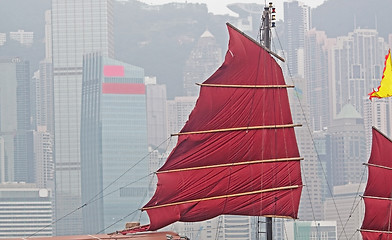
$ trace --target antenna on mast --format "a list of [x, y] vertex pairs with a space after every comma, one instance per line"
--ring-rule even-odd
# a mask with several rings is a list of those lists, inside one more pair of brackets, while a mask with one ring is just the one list
[[272, 2], [269, 2], [269, 5], [264, 7], [264, 9], [261, 20], [260, 33], [261, 38], [260, 39], [260, 44], [261, 44], [266, 47], [266, 48], [271, 49], [271, 28], [275, 28], [275, 22], [276, 18], [275, 14], [276, 12]]

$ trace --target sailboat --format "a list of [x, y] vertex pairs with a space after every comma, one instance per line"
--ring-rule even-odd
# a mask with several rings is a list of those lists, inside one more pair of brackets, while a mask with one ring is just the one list
[[392, 155], [392, 140], [387, 137], [373, 126], [372, 131], [372, 146], [370, 158], [367, 164], [368, 168], [368, 179], [363, 198], [365, 205], [365, 214], [362, 226], [360, 231], [364, 240], [385, 239], [392, 239], [392, 189], [389, 183], [392, 183], [392, 162], [390, 159]]
[[[302, 183], [300, 167], [300, 158], [294, 128], [301, 125], [293, 123], [286, 88], [295, 87], [286, 84], [280, 67], [274, 57], [281, 59], [279, 56], [232, 25], [227, 23], [230, 39], [224, 62], [219, 69], [200, 85], [200, 94], [195, 106], [182, 130], [174, 135], [178, 137], [177, 145], [168, 157], [166, 162], [156, 173], [158, 180], [156, 192], [149, 202], [141, 209], [149, 215], [150, 224], [136, 229], [124, 230], [123, 235], [140, 230], [155, 231], [175, 222], [191, 222], [202, 221], [222, 215], [239, 215], [290, 218], [296, 219], [302, 190]], [[269, 17], [272, 6], [265, 8], [263, 16]], [[272, 234], [267, 232], [267, 238], [271, 240]], [[267, 21], [263, 26], [271, 26]], [[266, 28], [267, 36], [270, 29]], [[272, 226], [272, 221], [268, 221]]]
[[[129, 233], [145, 232], [131, 237], [145, 236], [148, 240], [148, 231], [156, 231], [177, 221], [188, 222], [202, 221], [222, 215], [265, 216], [269, 223], [267, 230], [272, 228], [272, 217], [296, 219], [303, 185], [301, 177], [300, 162], [303, 158], [299, 154], [294, 128], [301, 125], [293, 123], [286, 89], [295, 87], [285, 83], [281, 68], [275, 59], [284, 60], [270, 50], [269, 38], [271, 22], [272, 3], [263, 12], [264, 40], [265, 46], [249, 37], [231, 24], [227, 23], [230, 39], [224, 62], [214, 74], [202, 83], [199, 97], [194, 108], [182, 130], [174, 135], [178, 136], [178, 142], [165, 163], [156, 173], [158, 180], [156, 192], [149, 202], [141, 209], [149, 215], [150, 224], [127, 229], [106, 237], [110, 239], [126, 239]], [[79, 239], [106, 239], [102, 236], [89, 235]], [[268, 230], [267, 239], [272, 239], [272, 231]], [[172, 239], [178, 239], [178, 235], [172, 234]], [[67, 239], [53, 237], [52, 239]]]

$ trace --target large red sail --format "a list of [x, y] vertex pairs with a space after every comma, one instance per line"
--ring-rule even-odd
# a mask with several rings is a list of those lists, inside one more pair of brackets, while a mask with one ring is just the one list
[[373, 127], [372, 132], [373, 139], [372, 142], [372, 149], [368, 164], [369, 173], [367, 185], [363, 196], [365, 204], [365, 215], [361, 229], [360, 229], [363, 239], [367, 240], [374, 239], [392, 239], [392, 188], [390, 183], [392, 183], [392, 141], [385, 136]]
[[299, 153], [296, 141], [286, 87], [281, 68], [265, 49], [232, 26], [228, 24], [230, 39], [224, 63], [213, 75], [202, 84], [199, 98], [187, 122], [179, 134], [178, 143], [163, 166], [157, 172], [158, 180], [157, 189], [154, 196], [144, 207], [150, 218], [150, 230], [156, 230], [177, 221], [194, 222], [213, 218], [223, 214], [257, 216], [271, 216], [297, 218], [298, 206], [302, 188]]

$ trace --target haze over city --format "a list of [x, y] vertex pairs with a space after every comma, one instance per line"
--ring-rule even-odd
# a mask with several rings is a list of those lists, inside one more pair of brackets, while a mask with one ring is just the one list
[[[103, 237], [94, 234], [131, 233], [132, 229], [171, 231], [170, 239], [199, 240], [203, 239], [266, 239], [266, 225], [273, 225], [273, 239], [292, 240], [306, 236], [323, 239], [360, 239], [367, 230], [364, 201], [358, 196], [369, 193], [365, 188], [367, 181], [373, 181], [363, 163], [368, 162], [374, 138], [387, 145], [392, 134], [392, 102], [390, 98], [370, 99], [368, 94], [379, 87], [385, 71], [391, 71], [386, 63], [392, 44], [392, 31], [390, 25], [391, 4], [384, 0], [356, 0], [275, 1], [268, 9], [268, 26], [262, 24], [264, 7], [271, 1], [195, 0], [174, 2], [161, 0], [0, 0], [0, 206], [0, 239], [84, 235], [86, 239]], [[389, 156], [384, 145], [376, 156]], [[381, 212], [389, 212], [376, 203]], [[169, 237], [162, 233], [163, 240]]]

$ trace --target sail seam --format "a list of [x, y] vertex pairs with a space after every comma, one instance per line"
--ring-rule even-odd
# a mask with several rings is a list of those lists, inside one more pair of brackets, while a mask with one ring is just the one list
[[212, 197], [195, 199], [191, 200], [176, 202], [153, 206], [149, 207], [145, 207], [141, 209], [142, 211], [147, 210], [165, 207], [167, 207], [184, 204], [204, 201], [215, 200], [225, 198], [238, 197], [256, 194], [275, 191], [288, 190], [295, 189], [301, 187], [301, 185], [291, 185], [293, 186], [276, 187], [278, 188], [263, 189], [255, 191], [241, 193], [226, 195], [216, 196]]
[[392, 168], [380, 165], [373, 164], [369, 163], [362, 163], [365, 165], [375, 167], [381, 168], [385, 169], [392, 170]]
[[299, 161], [305, 159], [302, 157], [296, 157], [294, 158], [283, 158], [275, 159], [257, 160], [231, 163], [223, 164], [212, 165], [204, 166], [193, 167], [177, 169], [167, 170], [155, 172], [158, 173], [156, 174], [163, 173], [178, 172], [183, 171], [196, 170], [212, 168], [224, 167], [228, 167], [242, 165], [254, 164], [263, 163], [282, 162], [287, 161]]
[[213, 84], [195, 83], [200, 86], [213, 87], [220, 87], [237, 88], [293, 88], [296, 86], [292, 85], [237, 85], [219, 84]]
[[282, 125], [275, 125], [255, 126], [243, 127], [231, 128], [221, 129], [207, 130], [197, 131], [187, 132], [183, 132], [171, 134], [171, 136], [175, 136], [192, 134], [196, 134], [215, 133], [220, 132], [235, 131], [248, 130], [267, 129], [276, 129], [285, 128], [298, 127], [303, 125], [301, 124], [284, 124]]

